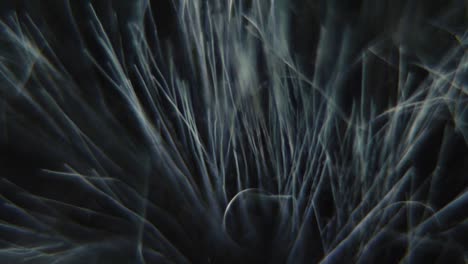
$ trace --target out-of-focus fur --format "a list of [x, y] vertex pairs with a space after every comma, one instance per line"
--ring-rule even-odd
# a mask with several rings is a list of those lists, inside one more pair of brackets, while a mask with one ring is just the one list
[[2, 145], [0, 197], [0, 259], [2, 263], [373, 263], [465, 263], [467, 258], [467, 171], [468, 157], [467, 58], [466, 3], [458, 0], [430, 5], [421, 1], [359, 1], [351, 4], [345, 1], [225, 0], [220, 1], [176, 0], [165, 4], [148, 2], [68, 1], [48, 5], [20, 2], [3, 12], [0, 28], [0, 141]]

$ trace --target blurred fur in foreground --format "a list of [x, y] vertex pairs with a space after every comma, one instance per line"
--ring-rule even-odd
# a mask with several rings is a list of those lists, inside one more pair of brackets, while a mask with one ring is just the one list
[[451, 1], [436, 11], [417, 1], [393, 2], [391, 7], [365, 0], [355, 7], [340, 1], [232, 1], [173, 0], [165, 9], [140, 0], [132, 4], [104, 2], [63, 1], [41, 11], [6, 13], [0, 27], [0, 138], [2, 153], [0, 196], [0, 258], [2, 263], [411, 263], [465, 263], [467, 258], [468, 159], [467, 56], [466, 6], [463, 1]]

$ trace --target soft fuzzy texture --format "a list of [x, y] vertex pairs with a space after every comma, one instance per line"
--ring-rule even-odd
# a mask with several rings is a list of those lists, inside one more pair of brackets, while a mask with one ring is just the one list
[[156, 3], [144, 1], [95, 1], [17, 2], [15, 7], [4, 8], [0, 30], [0, 141], [1, 145], [0, 218], [0, 263], [404, 263], [467, 263], [468, 172], [468, 112], [467, 7], [464, 1], [440, 1], [431, 5], [423, 1], [176, 0]]

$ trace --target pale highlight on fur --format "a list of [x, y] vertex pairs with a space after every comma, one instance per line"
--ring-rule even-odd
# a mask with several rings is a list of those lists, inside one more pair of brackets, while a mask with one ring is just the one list
[[[379, 36], [361, 48], [356, 46], [356, 27], [345, 28], [337, 42], [333, 17], [327, 15], [320, 29], [312, 74], [303, 71], [291, 46], [289, 1], [221, 1], [182, 0], [172, 2], [176, 11], [179, 46], [172, 48], [160, 39], [148, 3], [141, 8], [143, 16], [127, 24], [126, 37], [107, 29], [91, 4], [88, 8], [96, 49], [92, 52], [82, 43], [76, 51], [92, 64], [94, 87], [84, 90], [63, 64], [34, 20], [13, 15], [1, 24], [1, 41], [4, 46], [0, 53], [1, 109], [2, 141], [20, 134], [26, 144], [61, 164], [57, 167], [44, 167], [39, 173], [50, 182], [67, 182], [85, 197], [79, 201], [29, 192], [8, 179], [1, 180], [7, 190], [0, 193], [3, 206], [21, 217], [21, 222], [4, 221], [0, 222], [1, 258], [8, 263], [242, 263], [260, 261], [276, 263], [372, 263], [389, 240], [403, 247], [405, 252], [397, 258], [403, 263], [412, 263], [426, 245], [437, 245], [466, 262], [467, 246], [451, 236], [452, 232], [466, 232], [468, 197], [465, 185], [448, 203], [435, 205], [433, 193], [444, 174], [445, 151], [441, 148], [433, 170], [422, 178], [416, 160], [433, 136], [435, 128], [443, 124], [442, 146], [449, 144], [455, 134], [464, 145], [468, 143], [467, 115], [467, 74], [466, 35], [457, 35], [459, 45], [448, 51], [435, 65], [420, 59], [417, 66], [429, 73], [417, 83], [402, 45], [396, 61], [385, 53], [385, 45], [396, 42], [398, 32]], [[374, 60], [380, 60], [399, 71], [395, 98], [387, 105], [378, 105], [370, 82]], [[353, 67], [361, 67], [359, 96], [346, 96]], [[132, 51], [131, 57], [122, 46]]]

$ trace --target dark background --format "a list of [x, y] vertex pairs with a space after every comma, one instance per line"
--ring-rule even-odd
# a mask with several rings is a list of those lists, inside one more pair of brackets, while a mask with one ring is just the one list
[[[459, 43], [455, 36], [467, 30], [467, 1], [454, 0], [410, 1], [297, 1], [291, 1], [291, 41], [294, 52], [306, 73], [313, 74], [320, 27], [330, 18], [334, 21], [330, 29], [335, 31], [338, 44], [346, 27], [351, 25], [355, 31], [355, 42], [351, 52], [357, 54], [373, 39], [400, 30], [400, 44], [406, 47], [406, 57], [409, 62], [428, 64], [436, 64], [443, 59], [445, 52]], [[103, 55], [99, 49], [91, 27], [89, 5], [93, 6], [106, 31], [114, 33], [110, 37], [119, 35], [126, 39], [129, 35], [125, 27], [129, 21], [138, 21], [140, 1], [27, 1], [5, 0], [0, 2], [0, 19], [8, 24], [14, 14], [23, 21], [28, 15], [40, 29], [56, 54], [83, 92], [90, 102], [99, 96], [95, 86], [105, 87], [100, 91], [112, 102], [115, 96], [106, 89], [102, 77], [83, 53], [86, 47], [98, 61]], [[64, 161], [62, 157], [47, 152], [36, 139], [32, 130], [27, 133], [15, 133], [0, 137], [0, 176], [33, 193], [86, 204], [90, 201], [71, 183], [57, 181], [51, 182], [39, 173], [40, 168], [60, 168]], [[414, 156], [414, 164], [422, 180], [434, 171], [436, 164], [444, 163], [444, 176], [438, 180], [438, 191], [434, 194], [432, 203], [441, 208], [467, 189], [468, 148], [461, 132], [454, 128], [452, 120], [448, 118], [436, 124], [430, 134]], [[372, 65], [376, 74], [372, 78], [372, 92], [383, 111], [396, 97], [395, 85], [398, 81], [398, 64], [390, 65], [376, 57]], [[180, 47], [175, 17], [176, 7], [168, 0], [150, 1], [159, 39], [177, 52]], [[353, 99], [359, 96], [358, 85], [360, 81], [360, 68], [355, 68], [349, 77], [349, 88], [343, 92], [342, 107], [348, 112]], [[4, 183], [0, 183], [0, 192], [4, 195], [14, 195], [15, 189]], [[426, 71], [414, 65], [409, 65], [421, 81], [428, 75]], [[391, 60], [398, 57], [397, 47], [389, 44], [386, 55]], [[320, 67], [324, 81], [329, 78], [333, 62], [327, 67]], [[134, 128], [131, 120], [120, 114], [120, 122], [124, 123], [130, 131]], [[132, 50], [124, 44], [121, 48], [131, 61]], [[125, 113], [121, 105], [110, 105], [115, 113]], [[439, 21], [443, 27], [428, 26], [434, 21]], [[339, 49], [338, 45], [329, 49], [331, 54]], [[200, 254], [193, 253], [193, 259], [201, 258]], [[466, 212], [460, 212], [460, 218], [466, 218]], [[15, 217], [0, 213], [3, 218]], [[181, 65], [185, 59], [179, 58]]]

